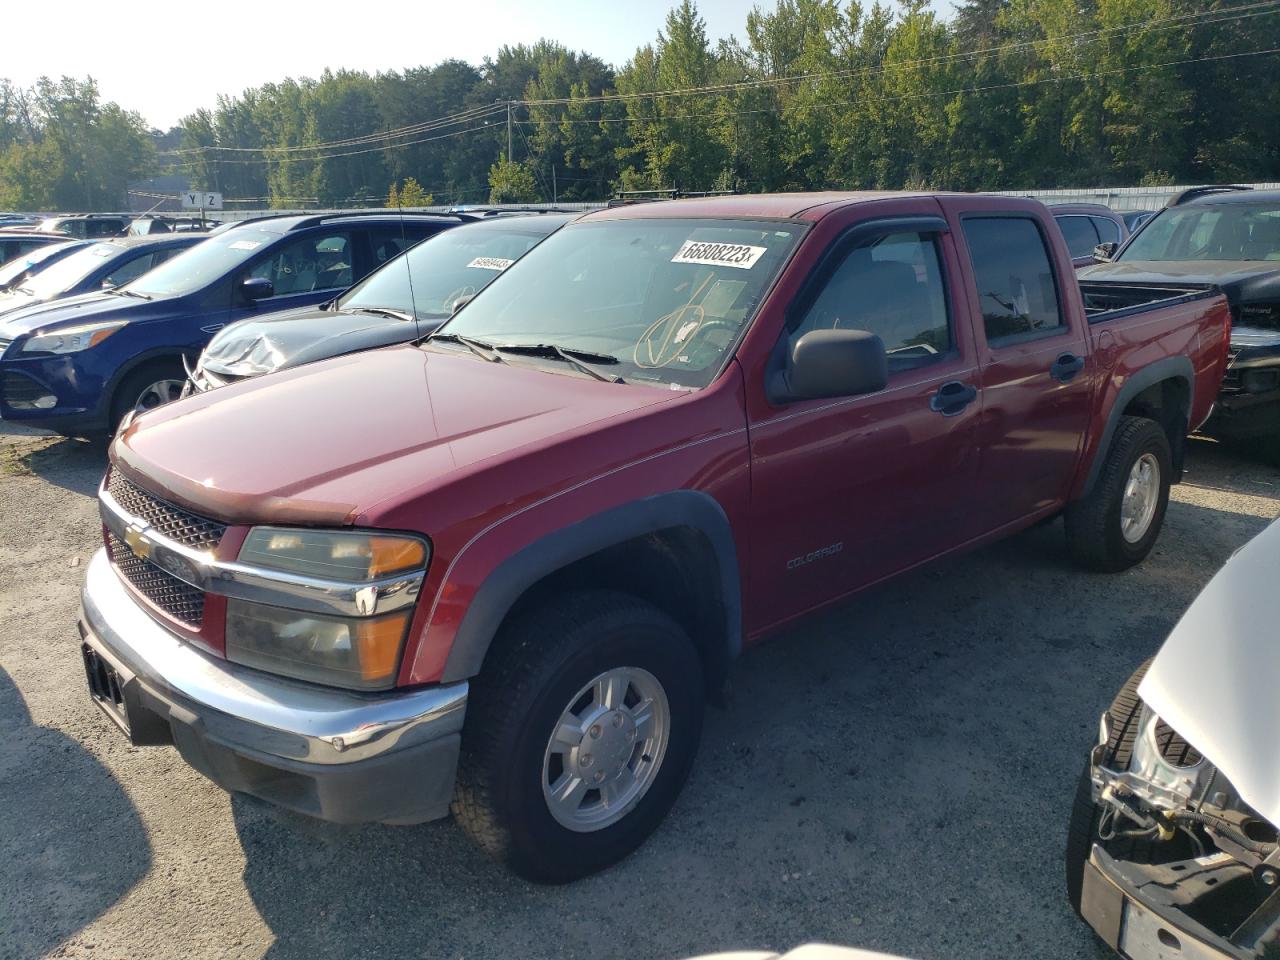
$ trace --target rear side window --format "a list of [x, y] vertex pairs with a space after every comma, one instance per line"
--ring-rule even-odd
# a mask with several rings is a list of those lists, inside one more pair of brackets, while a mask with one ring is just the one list
[[953, 343], [948, 317], [946, 293], [935, 236], [910, 231], [884, 236], [849, 251], [791, 334], [792, 341], [814, 329], [866, 330], [879, 336], [887, 349], [890, 372], [923, 366], [949, 352]]
[[1070, 255], [1074, 258], [1080, 258], [1091, 255], [1094, 247], [1100, 242], [1091, 217], [1077, 215], [1063, 215], [1055, 218], [1065, 238]]
[[393, 229], [376, 229], [369, 232], [370, 247], [373, 255], [373, 261], [374, 267], [380, 265], [395, 257], [418, 239], [416, 235], [403, 231], [399, 228]]
[[1093, 224], [1097, 231], [1101, 242], [1112, 242], [1119, 243], [1121, 240], [1121, 233], [1119, 225], [1112, 220], [1096, 216], [1093, 220]]
[[1052, 333], [1065, 328], [1048, 247], [1037, 223], [1029, 218], [1005, 217], [963, 219], [962, 224], [975, 276], [987, 340], [992, 343], [1008, 338]]

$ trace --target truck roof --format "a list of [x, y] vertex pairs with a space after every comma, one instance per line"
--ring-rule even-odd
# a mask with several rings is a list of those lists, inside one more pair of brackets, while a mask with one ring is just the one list
[[[937, 198], [952, 196], [972, 197], [974, 195], [939, 191], [822, 191], [766, 194], [746, 194], [667, 200], [626, 205], [593, 212], [581, 217], [585, 221], [620, 219], [682, 218], [742, 218], [783, 219], [817, 221], [834, 212], [852, 205], [890, 199]], [[1012, 197], [991, 195], [992, 201], [999, 201], [1002, 209], [1016, 209], [1027, 206], [1027, 201]]]

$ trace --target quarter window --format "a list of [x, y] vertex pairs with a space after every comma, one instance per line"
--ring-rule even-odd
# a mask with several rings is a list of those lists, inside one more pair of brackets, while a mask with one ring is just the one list
[[887, 349], [890, 372], [927, 365], [950, 351], [953, 345], [947, 309], [947, 299], [936, 239], [930, 234], [911, 232], [886, 235], [849, 251], [791, 334], [793, 340], [814, 329], [866, 330], [879, 336]]
[[963, 220], [963, 228], [976, 280], [987, 341], [993, 343], [1006, 338], [1059, 332], [1065, 327], [1058, 297], [1057, 286], [1047, 245], [1038, 225], [1032, 219], [1009, 217], [981, 217]]
[[1097, 231], [1101, 242], [1112, 242], [1119, 243], [1121, 240], [1121, 233], [1119, 225], [1113, 220], [1100, 217], [1092, 218], [1093, 224]]

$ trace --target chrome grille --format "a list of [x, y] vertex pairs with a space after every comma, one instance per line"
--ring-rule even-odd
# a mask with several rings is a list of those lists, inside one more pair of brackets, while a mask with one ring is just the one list
[[203, 592], [166, 572], [150, 562], [138, 556], [124, 543], [112, 534], [108, 534], [107, 543], [110, 557], [120, 574], [148, 600], [158, 608], [176, 619], [196, 628], [202, 626], [205, 600]]
[[183, 510], [142, 490], [113, 468], [108, 479], [107, 490], [124, 511], [148, 523], [161, 536], [188, 547], [199, 550], [212, 550], [219, 544], [226, 530], [226, 526]]

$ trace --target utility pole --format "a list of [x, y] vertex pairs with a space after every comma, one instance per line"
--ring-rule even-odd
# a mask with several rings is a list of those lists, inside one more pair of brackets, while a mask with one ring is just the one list
[[512, 107], [514, 101], [508, 100], [507, 105], [507, 135], [508, 145], [507, 158], [508, 162], [513, 162], [512, 133]]
[[553, 190], [553, 204], [558, 203], [558, 192], [556, 174], [556, 167], [553, 162], [551, 172], [552, 172]]

